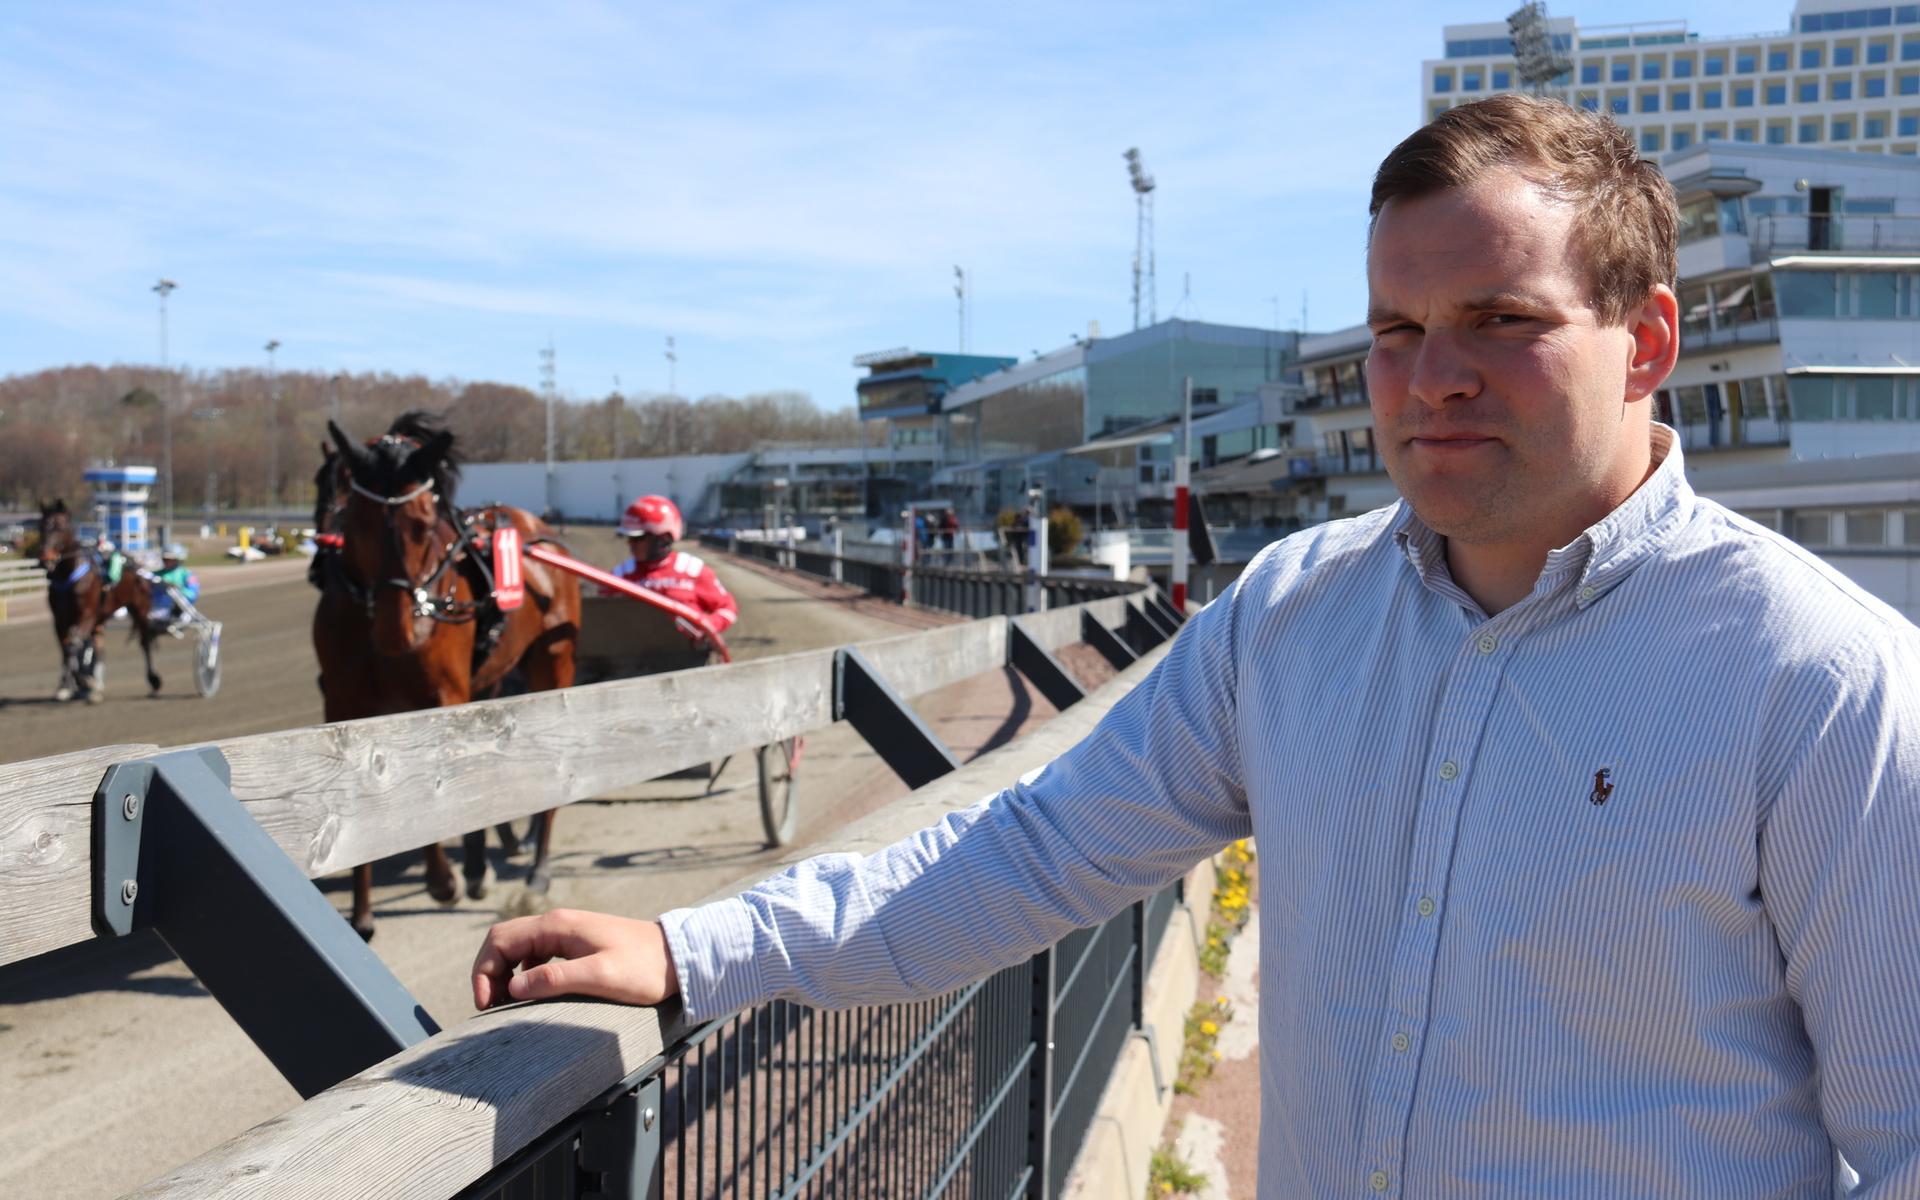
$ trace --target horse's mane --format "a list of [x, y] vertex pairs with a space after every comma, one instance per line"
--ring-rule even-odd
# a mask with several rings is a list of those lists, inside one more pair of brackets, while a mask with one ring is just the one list
[[[442, 416], [425, 410], [410, 410], [397, 416], [388, 428], [386, 436], [370, 445], [375, 459], [390, 476], [394, 490], [398, 490], [397, 472], [414, 448], [448, 432]], [[442, 502], [451, 508], [461, 475], [462, 459], [455, 444], [451, 444], [435, 465], [432, 472], [435, 490]]]

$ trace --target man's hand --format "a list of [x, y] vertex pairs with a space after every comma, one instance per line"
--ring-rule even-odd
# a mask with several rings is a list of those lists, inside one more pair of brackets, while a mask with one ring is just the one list
[[679, 993], [679, 980], [660, 924], [590, 912], [559, 909], [541, 915], [512, 920], [492, 926], [473, 964], [472, 983], [475, 1007], [481, 1010], [512, 1001], [533, 1000], [578, 994], [638, 1005], [657, 1004]]

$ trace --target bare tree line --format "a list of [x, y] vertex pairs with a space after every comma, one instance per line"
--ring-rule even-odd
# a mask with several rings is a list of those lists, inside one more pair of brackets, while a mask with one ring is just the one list
[[[170, 404], [177, 510], [186, 511], [309, 504], [329, 414], [354, 436], [374, 436], [404, 409], [422, 408], [444, 413], [469, 462], [545, 461], [545, 407], [541, 396], [526, 387], [386, 374], [347, 374], [239, 369], [161, 371], [139, 366], [71, 366], [0, 379], [0, 507], [26, 508], [43, 498], [80, 496], [84, 466], [97, 462], [161, 464], [164, 405]], [[713, 394], [696, 400], [663, 394], [564, 401], [556, 406], [556, 457], [565, 460], [738, 452], [772, 441], [846, 445], [856, 443], [865, 432], [851, 409], [823, 413], [804, 392], [780, 391], [733, 397]]]

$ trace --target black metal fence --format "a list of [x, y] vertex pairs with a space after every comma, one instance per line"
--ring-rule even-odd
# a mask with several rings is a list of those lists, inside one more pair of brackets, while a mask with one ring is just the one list
[[[950, 567], [906, 566], [765, 542], [731, 540], [703, 534], [702, 543], [814, 577], [839, 582], [892, 602], [913, 604], [974, 617], [1021, 614], [1027, 611], [1028, 576], [1020, 572], [971, 570]], [[1049, 575], [1038, 578], [1049, 608], [1139, 592], [1145, 584], [1087, 576]]]
[[581, 1200], [621, 1197], [649, 1200], [825, 1200], [838, 1197], [1009, 1200], [1058, 1196], [1090, 1129], [1098, 1102], [1127, 1039], [1141, 1030], [1145, 980], [1181, 893], [1178, 884], [1099, 926], [1077, 932], [1034, 958], [939, 1000], [829, 1012], [778, 1001], [701, 1026], [630, 1079], [608, 1102], [593, 1106], [462, 1194], [475, 1200]]

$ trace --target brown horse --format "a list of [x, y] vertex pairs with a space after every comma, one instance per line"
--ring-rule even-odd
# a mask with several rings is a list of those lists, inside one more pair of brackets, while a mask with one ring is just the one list
[[[517, 666], [532, 691], [570, 686], [574, 675], [574, 646], [581, 610], [578, 578], [522, 557], [525, 602], [506, 612], [495, 601], [490, 565], [480, 546], [499, 527], [517, 528], [524, 543], [553, 540], [548, 526], [523, 510], [496, 505], [463, 513], [452, 505], [459, 472], [453, 437], [426, 413], [410, 412], [397, 419], [384, 437], [361, 445], [329, 422], [337, 453], [319, 475], [327, 491], [315, 515], [339, 543], [323, 547], [315, 567], [322, 593], [312, 626], [326, 721], [334, 721], [456, 704], [490, 692]], [[536, 893], [547, 891], [554, 811], [536, 818], [536, 856], [526, 886]], [[452, 870], [444, 850], [437, 844], [425, 848], [429, 894], [444, 904], [456, 899]], [[487, 866], [482, 833], [467, 834], [463, 869], [470, 898], [486, 895]], [[363, 936], [372, 937], [371, 866], [356, 867], [352, 924]]]
[[89, 703], [100, 703], [106, 696], [99, 656], [105, 613], [101, 610], [104, 570], [96, 550], [79, 539], [70, 513], [62, 499], [40, 505], [40, 535], [38, 559], [49, 580], [48, 602], [53, 618], [55, 635], [61, 649], [62, 673], [52, 699], [63, 702], [80, 695]]

